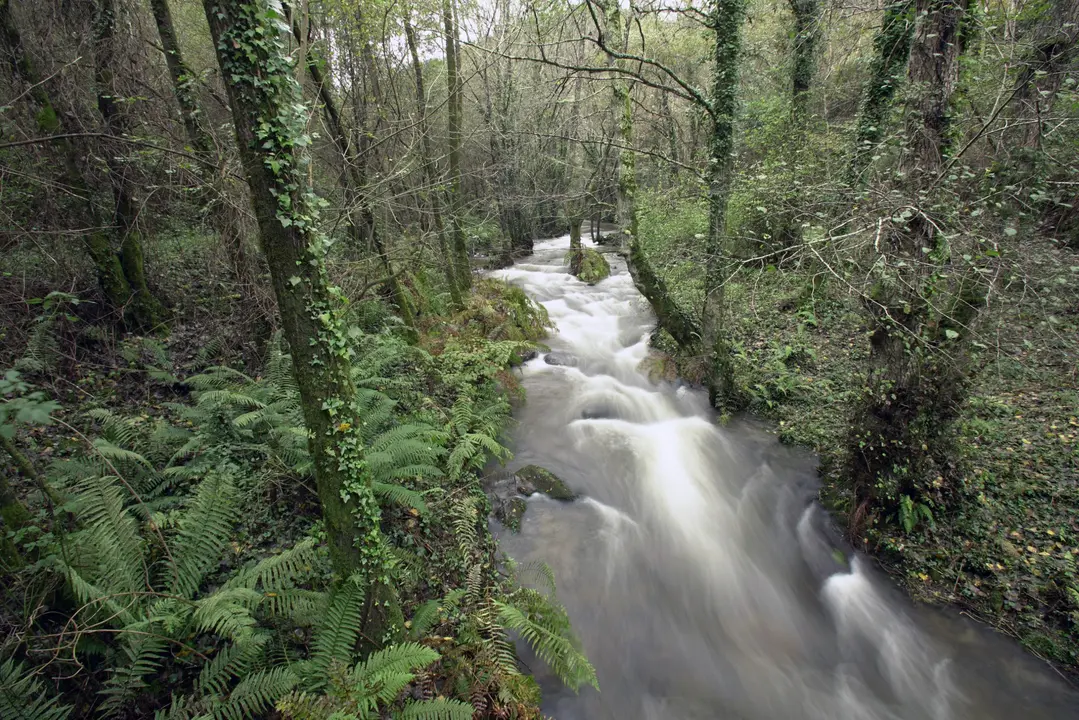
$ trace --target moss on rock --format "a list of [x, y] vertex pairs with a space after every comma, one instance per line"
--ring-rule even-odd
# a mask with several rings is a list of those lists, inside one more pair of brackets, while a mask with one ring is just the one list
[[582, 248], [581, 254], [580, 270], [576, 274], [579, 279], [591, 285], [595, 284], [606, 278], [610, 275], [610, 267], [606, 259], [602, 254], [591, 248]]
[[530, 465], [516, 471], [516, 483], [517, 491], [524, 495], [529, 495], [535, 492], [541, 492], [556, 500], [569, 501], [576, 499], [577, 495], [559, 478], [548, 470], [536, 465]]

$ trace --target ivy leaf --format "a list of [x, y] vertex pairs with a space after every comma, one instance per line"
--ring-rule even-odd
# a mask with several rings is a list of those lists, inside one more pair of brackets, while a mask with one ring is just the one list
[[957, 331], [950, 329], [945, 329], [945, 334], [948, 339], [953, 340], [957, 339], [959, 337], [959, 333]]

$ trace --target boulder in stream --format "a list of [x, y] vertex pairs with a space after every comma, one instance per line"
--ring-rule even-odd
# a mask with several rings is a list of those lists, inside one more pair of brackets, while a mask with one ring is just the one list
[[526, 500], [519, 496], [516, 485], [517, 481], [514, 473], [504, 472], [499, 472], [485, 479], [485, 490], [491, 505], [491, 514], [503, 525], [515, 533], [519, 531], [521, 520], [527, 508]]
[[545, 363], [555, 366], [577, 367], [579, 361], [577, 357], [569, 353], [553, 351], [547, 354], [544, 359]]
[[523, 495], [530, 495], [536, 492], [543, 493], [556, 500], [565, 501], [573, 501], [577, 496], [562, 480], [548, 470], [536, 465], [529, 465], [517, 471], [515, 475], [517, 491]]

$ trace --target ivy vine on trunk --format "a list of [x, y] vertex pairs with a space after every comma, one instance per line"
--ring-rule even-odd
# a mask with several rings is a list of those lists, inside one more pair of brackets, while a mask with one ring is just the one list
[[262, 246], [269, 266], [285, 337], [289, 345], [316, 474], [317, 487], [334, 565], [341, 576], [359, 573], [367, 583], [386, 583], [388, 563], [379, 526], [380, 512], [365, 464], [359, 429], [362, 422], [355, 404], [355, 389], [350, 377], [350, 346], [340, 313], [344, 300], [339, 290], [330, 284], [324, 263], [328, 240], [316, 227], [318, 208], [324, 203], [307, 188], [304, 149], [311, 142], [304, 129], [306, 107], [280, 39], [280, 27], [289, 28], [281, 10], [261, 0], [204, 0], [204, 6], [229, 96], [237, 142], [255, 206]]

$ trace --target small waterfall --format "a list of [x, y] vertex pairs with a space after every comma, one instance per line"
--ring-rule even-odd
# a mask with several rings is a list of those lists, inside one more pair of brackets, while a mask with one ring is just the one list
[[622, 259], [611, 255], [612, 275], [592, 288], [569, 275], [563, 262], [569, 237], [537, 243], [533, 257], [493, 274], [517, 285], [546, 307], [557, 328], [548, 342], [551, 349], [520, 369], [529, 400], [517, 415], [514, 466], [538, 463], [562, 477], [583, 498], [570, 504], [531, 499], [519, 535], [501, 534], [501, 548], [521, 561], [544, 560], [555, 569], [562, 599], [597, 670], [602, 690], [573, 695], [534, 667], [546, 693], [545, 712], [559, 719], [731, 718], [741, 720], [929, 720], [1079, 718], [1078, 697], [1044, 667], [1007, 642], [951, 614], [913, 606], [828, 530], [826, 514], [815, 504], [816, 482], [813, 460], [746, 422], [717, 427], [703, 392], [678, 385], [651, 383], [639, 369], [655, 318], [633, 284]]

